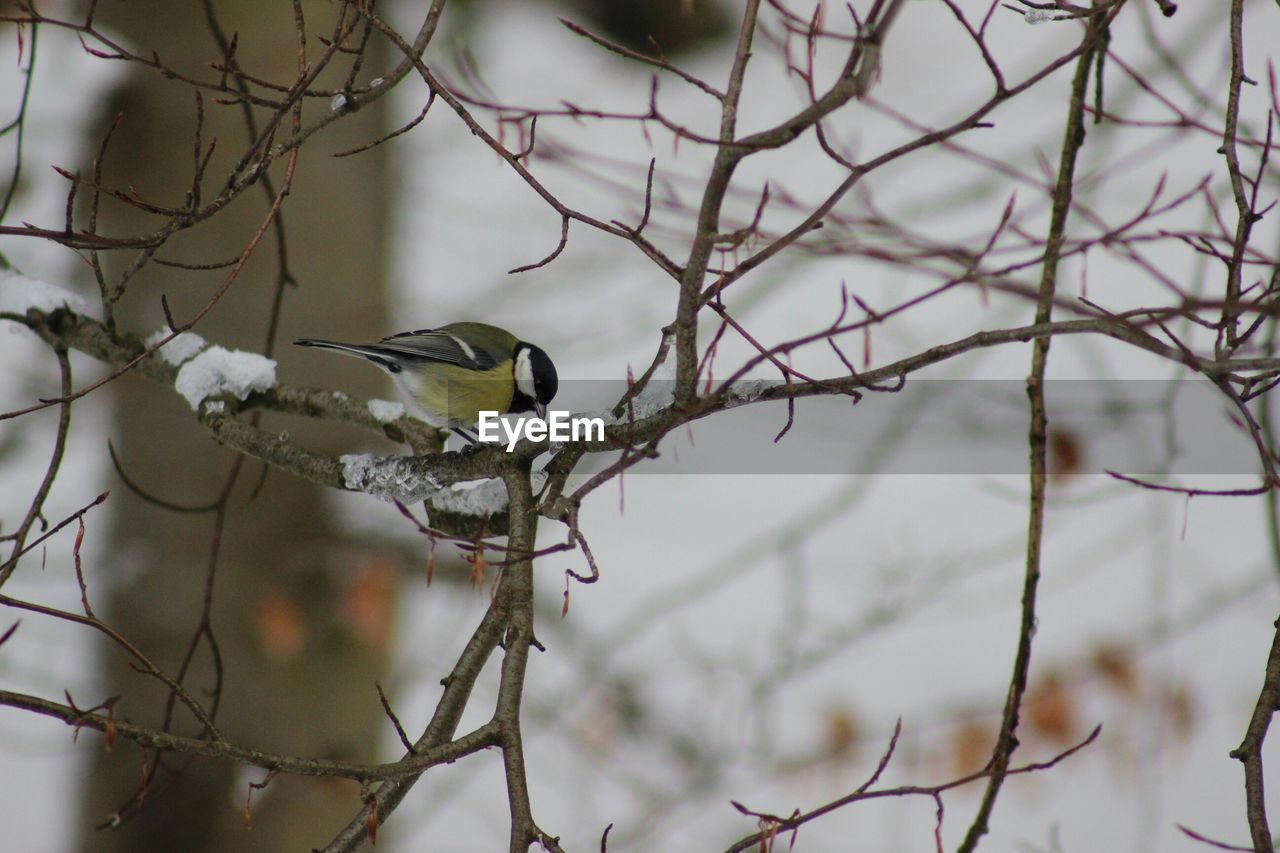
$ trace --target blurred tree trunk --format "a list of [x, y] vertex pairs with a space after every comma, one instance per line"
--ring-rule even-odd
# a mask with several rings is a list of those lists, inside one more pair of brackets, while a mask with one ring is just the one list
[[[262, 466], [247, 459], [234, 489], [222, 536], [213, 588], [212, 625], [225, 674], [216, 723], [232, 741], [288, 754], [370, 760], [385, 723], [373, 685], [385, 662], [392, 582], [389, 564], [343, 544], [321, 489], [277, 473], [262, 480]], [[298, 283], [283, 293], [282, 321], [273, 355], [290, 381], [376, 394], [378, 375], [352, 359], [301, 359], [288, 342], [300, 334], [374, 339], [385, 332], [386, 149], [335, 160], [330, 154], [375, 138], [382, 132], [384, 100], [322, 133], [303, 147], [291, 193], [283, 208], [289, 267]], [[322, 842], [348, 820], [360, 802], [355, 783], [281, 777], [253, 795], [252, 830], [243, 816], [249, 778], [232, 762], [166, 758], [140, 812], [114, 830], [93, 830], [138, 791], [144, 753], [123, 743], [94, 759], [85, 779], [79, 820], [84, 851], [302, 851]], [[100, 613], [169, 672], [175, 672], [198, 624], [215, 534], [215, 517], [208, 513], [176, 513], [141, 499], [117, 481], [113, 484], [110, 564], [99, 569]], [[189, 506], [214, 502], [227, 480], [234, 457], [211, 441], [176, 394], [128, 377], [112, 384], [116, 405], [110, 434], [125, 474], [158, 498]], [[137, 69], [104, 112], [124, 114], [105, 157], [104, 183], [136, 188], [143, 198], [179, 206], [192, 180], [195, 97], [189, 86]], [[103, 0], [96, 18], [136, 51], [208, 81], [221, 55], [199, 0]], [[196, 330], [211, 343], [263, 353], [279, 270], [276, 232], [270, 230], [229, 292]], [[226, 36], [238, 33], [237, 61], [250, 75], [288, 84], [298, 72], [291, 4], [217, 0], [215, 9]], [[159, 298], [166, 296], [179, 322], [193, 315], [225, 279], [230, 270], [194, 271], [152, 264], [135, 277], [117, 315], [123, 328], [146, 335], [165, 324]], [[257, 185], [221, 214], [168, 243], [157, 255], [163, 259], [205, 264], [236, 258], [264, 219], [268, 199]], [[99, 649], [102, 694], [122, 696], [116, 714], [150, 725], [162, 722], [164, 687], [133, 670], [117, 648]], [[204, 197], [215, 194], [248, 138], [240, 106], [219, 104], [206, 92], [204, 142], [217, 141]], [[105, 234], [139, 233], [161, 222], [123, 204], [104, 202], [99, 227]], [[309, 60], [322, 51], [339, 4], [307, 0]], [[199, 700], [211, 705], [214, 674], [210, 646], [202, 641], [185, 683]], [[288, 430], [324, 452], [341, 452], [339, 441], [284, 420], [263, 427]], [[137, 258], [132, 252], [104, 257], [109, 275], [117, 275]], [[178, 706], [175, 731], [197, 733], [192, 716]], [[363, 67], [362, 82], [380, 71], [375, 53]], [[303, 120], [329, 104], [310, 99]], [[341, 77], [329, 74], [318, 85], [341, 85]], [[278, 165], [271, 173], [278, 189], [284, 173]]]
[[587, 22], [606, 36], [643, 53], [671, 56], [688, 52], [732, 34], [734, 23], [725, 6], [712, 0], [565, 0], [565, 5], [575, 14], [586, 15]]

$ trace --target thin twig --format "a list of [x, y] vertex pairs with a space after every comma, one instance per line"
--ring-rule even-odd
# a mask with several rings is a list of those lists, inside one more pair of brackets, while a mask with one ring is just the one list
[[[1044, 384], [1050, 338], [1037, 338], [1033, 343], [1031, 371], [1026, 383], [1030, 409], [1030, 490], [1027, 546], [1017, 650], [997, 741], [989, 765], [990, 773], [981, 803], [958, 850], [962, 853], [971, 853], [988, 830], [990, 817], [1018, 742], [1017, 730], [1030, 670], [1032, 645], [1037, 625], [1037, 595], [1040, 582], [1047, 475], [1047, 419]], [[1099, 49], [1111, 18], [1096, 12], [1087, 25], [1070, 92], [1070, 101], [1046, 246], [1035, 319], [1037, 324], [1050, 322], [1057, 282], [1059, 255], [1072, 205], [1077, 160], [1085, 139], [1085, 103], [1094, 50]]]

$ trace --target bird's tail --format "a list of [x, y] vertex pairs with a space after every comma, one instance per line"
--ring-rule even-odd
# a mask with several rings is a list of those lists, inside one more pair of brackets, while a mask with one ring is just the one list
[[295, 345], [309, 347], [328, 349], [355, 356], [367, 358], [390, 372], [395, 373], [401, 369], [400, 365], [393, 359], [389, 357], [384, 349], [376, 345], [362, 345], [315, 339], [298, 339], [293, 342]]

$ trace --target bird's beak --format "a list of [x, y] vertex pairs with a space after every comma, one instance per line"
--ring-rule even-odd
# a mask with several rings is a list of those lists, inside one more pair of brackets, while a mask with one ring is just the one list
[[546, 405], [538, 400], [533, 403], [535, 413], [539, 418], [545, 420], [546, 416]]

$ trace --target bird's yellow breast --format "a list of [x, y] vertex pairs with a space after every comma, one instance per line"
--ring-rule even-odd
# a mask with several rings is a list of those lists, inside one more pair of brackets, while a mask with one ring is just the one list
[[426, 369], [408, 370], [399, 377], [418, 404], [433, 419], [453, 425], [471, 425], [477, 422], [481, 411], [507, 412], [511, 405], [515, 390], [512, 361], [506, 360], [487, 371], [476, 371], [452, 365], [435, 364]]

